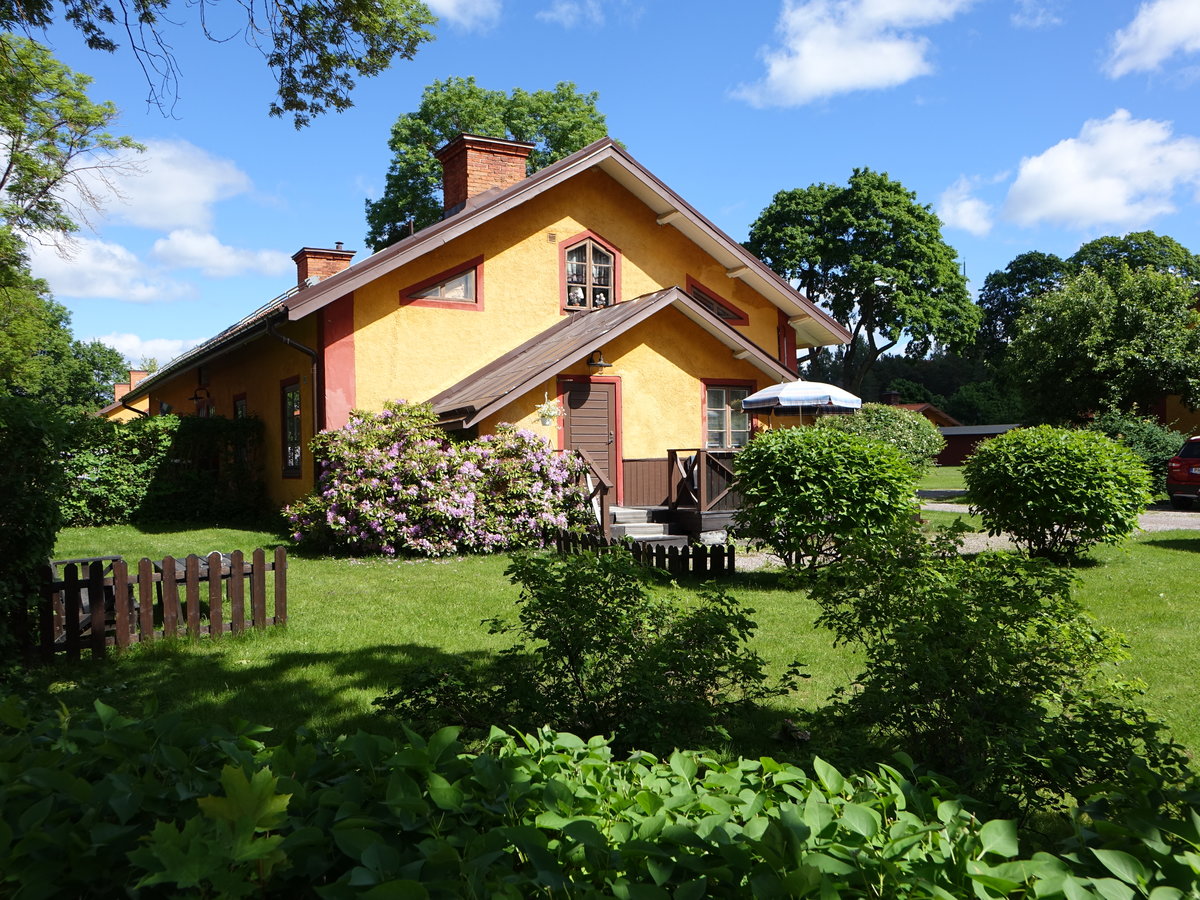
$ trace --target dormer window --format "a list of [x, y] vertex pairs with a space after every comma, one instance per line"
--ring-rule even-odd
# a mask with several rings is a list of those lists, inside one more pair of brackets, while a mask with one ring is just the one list
[[468, 309], [478, 309], [482, 307], [482, 272], [483, 256], [474, 259], [424, 280], [401, 291], [400, 300], [402, 305]]
[[617, 254], [594, 238], [590, 237], [566, 247], [564, 265], [564, 289], [563, 306], [568, 311], [595, 309], [608, 307], [617, 301]]
[[732, 303], [700, 283], [690, 276], [687, 276], [687, 292], [704, 308], [722, 320], [732, 325], [749, 325], [749, 319], [746, 313]]

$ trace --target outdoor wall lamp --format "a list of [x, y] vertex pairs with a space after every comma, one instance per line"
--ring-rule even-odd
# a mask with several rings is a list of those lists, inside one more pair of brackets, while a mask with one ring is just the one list
[[601, 349], [590, 355], [587, 361], [587, 366], [599, 369], [611, 367], [611, 363], [605, 361], [603, 354], [603, 350]]
[[198, 387], [192, 396], [189, 399], [195, 404], [197, 415], [202, 409], [211, 407], [212, 398], [209, 390], [204, 387]]

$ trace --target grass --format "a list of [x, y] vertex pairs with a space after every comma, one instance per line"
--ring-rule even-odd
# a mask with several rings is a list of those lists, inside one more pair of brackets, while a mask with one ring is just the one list
[[962, 466], [935, 466], [922, 477], [918, 484], [919, 490], [965, 490], [965, 483], [962, 478]]
[[[371, 702], [394, 685], [398, 668], [411, 662], [483, 657], [497, 652], [508, 641], [488, 634], [480, 621], [494, 617], [514, 618], [518, 590], [504, 577], [505, 557], [477, 557], [424, 561], [329, 559], [291, 555], [289, 570], [289, 626], [239, 638], [183, 640], [137, 648], [105, 663], [59, 664], [37, 672], [35, 678], [73, 702], [87, 702], [96, 694], [125, 713], [137, 714], [148, 700], [183, 712], [199, 721], [245, 719], [286, 732], [302, 727], [326, 734], [391, 728], [374, 714]], [[1148, 686], [1145, 703], [1152, 713], [1169, 723], [1185, 745], [1200, 746], [1200, 725], [1193, 713], [1200, 695], [1192, 676], [1200, 667], [1200, 646], [1192, 637], [1200, 627], [1200, 607], [1193, 602], [1192, 573], [1200, 561], [1200, 531], [1144, 533], [1121, 547], [1099, 549], [1092, 564], [1079, 568], [1079, 597], [1099, 622], [1127, 635], [1133, 657], [1122, 668], [1123, 677], [1142, 679]], [[794, 658], [806, 663], [812, 676], [790, 701], [810, 708], [822, 702], [836, 687], [850, 683], [860, 664], [851, 652], [831, 647], [829, 634], [813, 627], [817, 609], [804, 593], [783, 589], [777, 572], [740, 573], [726, 585], [753, 613], [759, 627], [754, 646], [777, 674]], [[120, 553], [128, 558], [276, 546], [280, 540], [270, 533], [220, 530], [154, 534], [127, 527], [64, 530], [55, 552], [61, 557]], [[955, 514], [935, 512], [925, 515], [932, 522], [953, 521]]]

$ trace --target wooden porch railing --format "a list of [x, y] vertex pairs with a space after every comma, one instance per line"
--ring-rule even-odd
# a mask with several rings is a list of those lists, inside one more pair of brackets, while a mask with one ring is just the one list
[[611, 538], [611, 518], [610, 514], [611, 500], [614, 484], [600, 469], [593, 457], [584, 448], [577, 451], [586, 464], [585, 485], [587, 502], [591, 505], [602, 535], [606, 538]]
[[669, 485], [669, 505], [672, 510], [679, 508], [693, 508], [703, 513], [718, 510], [735, 510], [740, 504], [740, 497], [733, 489], [734, 476], [733, 461], [737, 450], [671, 449], [668, 453]]

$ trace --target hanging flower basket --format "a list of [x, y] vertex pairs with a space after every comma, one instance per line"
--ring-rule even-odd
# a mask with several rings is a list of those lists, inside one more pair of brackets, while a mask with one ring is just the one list
[[544, 394], [544, 402], [536, 407], [535, 412], [538, 416], [542, 425], [547, 426], [553, 425], [556, 419], [563, 415], [564, 411], [560, 404], [556, 401], [549, 401], [548, 394]]

